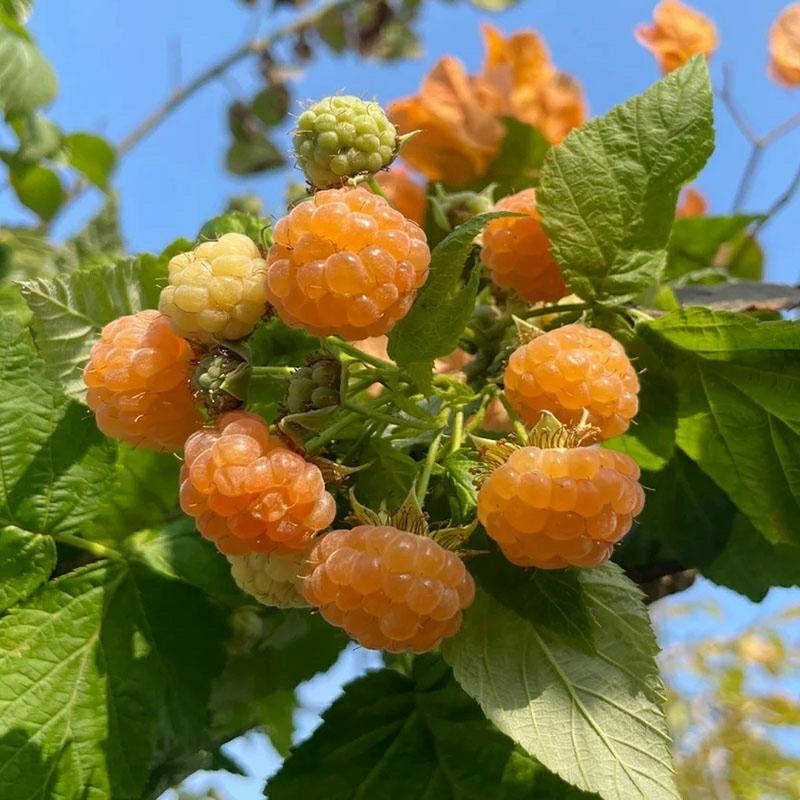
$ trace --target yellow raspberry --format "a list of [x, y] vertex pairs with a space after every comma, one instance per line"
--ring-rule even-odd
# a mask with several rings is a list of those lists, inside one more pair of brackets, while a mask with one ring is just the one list
[[169, 317], [176, 332], [185, 337], [209, 344], [217, 340], [235, 340], [247, 336], [259, 322], [266, 310], [266, 296], [265, 285], [266, 265], [258, 248], [249, 237], [238, 233], [226, 233], [217, 240], [202, 243], [192, 251], [174, 256], [169, 263], [169, 284], [161, 291], [159, 309]]
[[194, 354], [188, 343], [173, 332], [167, 318], [155, 310], [145, 310], [113, 321], [102, 329], [99, 340], [92, 347], [89, 360], [84, 372], [84, 381], [88, 389], [87, 404], [95, 414], [98, 427], [106, 435], [144, 448], [168, 452], [180, 450], [188, 436], [202, 425], [202, 420], [190, 386], [190, 379]]
[[481, 259], [491, 272], [493, 281], [500, 287], [516, 291], [521, 297], [530, 302], [554, 302], [569, 293], [559, 267], [550, 252], [549, 243], [539, 220], [534, 189], [527, 189], [502, 199], [496, 205], [497, 210], [528, 214], [523, 218], [502, 218], [490, 221], [484, 231]]
[[231, 568], [232, 577], [241, 590], [254, 597], [263, 605], [283, 608], [304, 607], [309, 606], [303, 595], [301, 574], [307, 554], [301, 553], [286, 555], [253, 552], [242, 555], [227, 555]]
[[512, 353], [504, 376], [505, 394], [513, 409], [530, 425], [535, 425], [543, 411], [549, 411], [562, 423], [574, 425], [579, 422], [585, 409], [588, 413], [587, 423], [598, 429], [597, 439], [605, 440], [623, 434], [638, 411], [639, 379], [622, 345], [606, 332], [576, 323], [552, 330], [519, 347]]
[[267, 297], [284, 323], [319, 336], [335, 334], [352, 341], [387, 333], [409, 311], [417, 290], [427, 281], [430, 253], [423, 230], [388, 205], [383, 198], [359, 187], [319, 191], [313, 198], [299, 204], [274, 226], [275, 243], [269, 251], [267, 262]]

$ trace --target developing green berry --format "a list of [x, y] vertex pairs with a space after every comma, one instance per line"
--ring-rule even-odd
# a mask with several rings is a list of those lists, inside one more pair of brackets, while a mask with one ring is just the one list
[[242, 358], [225, 347], [214, 347], [200, 359], [192, 377], [192, 386], [197, 395], [202, 399], [208, 409], [214, 413], [220, 413], [237, 408], [242, 405], [242, 399], [235, 393], [231, 391], [233, 380], [244, 373], [246, 365]]
[[309, 106], [299, 117], [294, 135], [294, 148], [298, 163], [311, 184], [318, 188], [324, 188], [341, 185], [346, 178], [369, 173], [375, 173], [387, 167], [394, 160], [398, 145], [397, 130], [378, 103], [365, 101], [357, 97], [344, 95], [325, 98]]
[[330, 407], [339, 403], [339, 393], [340, 365], [336, 360], [326, 358], [296, 370], [290, 379], [286, 400], [287, 409], [289, 413], [298, 413]]

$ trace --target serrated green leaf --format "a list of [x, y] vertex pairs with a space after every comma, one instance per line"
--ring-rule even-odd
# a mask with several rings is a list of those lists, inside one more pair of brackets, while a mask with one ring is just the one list
[[58, 127], [43, 115], [35, 112], [30, 112], [11, 117], [7, 122], [17, 135], [19, 146], [12, 159], [30, 163], [35, 163], [47, 158], [52, 158], [60, 151], [62, 142], [62, 135]]
[[280, 83], [275, 83], [264, 89], [256, 95], [251, 104], [251, 110], [266, 126], [272, 127], [280, 123], [288, 115], [290, 97], [287, 87]]
[[674, 222], [668, 248], [668, 259], [665, 274], [665, 280], [673, 280], [698, 270], [704, 270], [715, 267], [715, 258], [723, 245], [732, 241], [759, 217], [748, 215], [733, 215], [731, 216], [704, 216], [679, 219]]
[[33, 5], [33, 0], [0, 0], [0, 9], [17, 21], [24, 24], [30, 15]]
[[117, 453], [114, 465], [114, 484], [98, 516], [82, 532], [86, 538], [104, 540], [119, 540], [136, 531], [163, 523], [168, 515], [173, 515], [177, 507], [180, 462], [172, 454], [155, 452], [133, 447], [122, 442], [116, 442]]
[[665, 270], [670, 231], [679, 188], [701, 169], [713, 149], [712, 94], [706, 61], [698, 56], [683, 67], [670, 73], [646, 92], [617, 107], [603, 117], [589, 121], [548, 152], [544, 162], [537, 202], [553, 253], [573, 291], [584, 299], [623, 301], [657, 282]]
[[388, 353], [399, 366], [420, 369], [432, 363], [435, 358], [448, 354], [457, 347], [459, 339], [473, 311], [480, 275], [480, 265], [473, 242], [485, 224], [492, 219], [503, 216], [514, 216], [504, 212], [490, 212], [475, 216], [457, 228], [435, 247], [431, 255], [430, 274], [406, 317], [398, 322], [389, 335]]
[[0, 19], [0, 74], [3, 78], [0, 82], [0, 112], [8, 115], [32, 110], [49, 104], [55, 97], [57, 89], [57, 80], [51, 65], [42, 55], [25, 30], [19, 26], [11, 24], [13, 18], [9, 17], [7, 21]]
[[45, 586], [25, 603], [0, 618], [0, 714], [0, 778], [3, 798], [46, 797], [135, 800], [141, 797], [156, 750], [196, 747], [208, 722], [208, 705], [212, 679], [222, 669], [225, 628], [221, 614], [196, 591], [178, 582], [159, 579], [141, 567], [102, 562], [71, 573]]
[[112, 264], [124, 257], [124, 245], [120, 231], [119, 214], [119, 206], [117, 198], [112, 193], [100, 209], [78, 233], [68, 239], [55, 253], [56, 270], [59, 274], [64, 271]]
[[458, 451], [447, 456], [442, 462], [442, 488], [449, 502], [450, 517], [457, 523], [466, 523], [474, 519], [477, 507], [477, 490], [475, 486], [475, 476], [473, 472], [479, 464], [472, 455], [463, 451]]
[[759, 603], [773, 586], [796, 587], [800, 581], [800, 548], [794, 545], [774, 544], [765, 539], [744, 516], [739, 515], [734, 522], [731, 535], [726, 545], [710, 565], [703, 570], [704, 575], [717, 584], [730, 588]]
[[270, 800], [323, 797], [327, 800], [352, 800], [369, 797], [393, 800], [415, 797], [436, 800], [476, 800], [490, 797], [494, 800], [565, 800], [588, 797], [567, 787], [514, 747], [513, 743], [484, 719], [479, 709], [456, 684], [438, 659], [429, 657], [418, 660], [411, 679], [389, 670], [372, 673], [348, 685], [343, 696], [324, 713], [322, 726], [290, 755], [280, 772], [268, 782], [264, 795]]
[[524, 617], [479, 587], [473, 606], [465, 612], [462, 630], [441, 648], [462, 687], [478, 701], [489, 720], [549, 769], [585, 791], [594, 791], [606, 800], [629, 800], [634, 797], [650, 800], [679, 800], [669, 752], [670, 741], [663, 709], [663, 691], [655, 658], [658, 649], [638, 587], [627, 580], [616, 565], [611, 564], [577, 573], [592, 624], [591, 633], [597, 653], [585, 652], [569, 637], [559, 635], [543, 626], [534, 612]]
[[139, 531], [124, 542], [125, 553], [145, 564], [155, 572], [166, 577], [182, 581], [203, 590], [207, 595], [224, 605], [234, 607], [239, 605], [246, 599], [233, 580], [227, 559], [218, 552], [215, 547], [197, 532], [191, 519], [181, 518], [175, 522], [161, 527]]
[[360, 459], [361, 463], [370, 464], [369, 468], [357, 473], [354, 477], [356, 494], [360, 502], [376, 510], [384, 501], [389, 509], [395, 509], [406, 499], [419, 470], [417, 462], [408, 455], [395, 447], [386, 439], [371, 440], [363, 450]]
[[102, 189], [107, 188], [109, 178], [114, 168], [116, 161], [116, 153], [113, 147], [104, 139], [96, 135], [83, 133], [77, 133], [65, 136], [63, 141], [66, 152], [68, 163], [84, 175], [91, 183]]
[[61, 391], [44, 373], [28, 331], [14, 317], [0, 316], [0, 381], [3, 387], [0, 414], [0, 524], [17, 526], [39, 533], [55, 532], [76, 533], [92, 520], [103, 505], [112, 484], [113, 446], [97, 429], [93, 420], [82, 406], [68, 400]]
[[347, 22], [341, 8], [333, 7], [322, 14], [317, 23], [315, 29], [321, 40], [335, 53], [341, 53], [347, 50], [348, 44], [348, 29]]
[[118, 264], [77, 271], [54, 278], [29, 281], [21, 284], [22, 292], [34, 315], [32, 326], [38, 348], [49, 372], [60, 381], [68, 395], [83, 402], [86, 389], [81, 376], [92, 345], [103, 326], [117, 317], [157, 305], [159, 288], [166, 281], [166, 262], [155, 257], [145, 255]]
[[32, 593], [37, 587], [48, 579], [56, 564], [56, 551], [54, 541], [48, 536], [33, 533], [12, 526], [0, 529], [0, 611], [6, 610]]
[[257, 244], [263, 244], [265, 231], [268, 236], [271, 226], [268, 218], [240, 211], [230, 211], [216, 217], [205, 223], [198, 233], [197, 241], [203, 241], [215, 239], [229, 232], [241, 233], [249, 237]]
[[58, 176], [54, 171], [42, 166], [20, 164], [12, 169], [9, 174], [9, 180], [20, 202], [39, 216], [43, 220], [48, 221], [54, 216], [66, 200], [66, 193]]
[[262, 134], [251, 139], [234, 141], [230, 146], [226, 156], [226, 167], [231, 173], [241, 176], [256, 174], [283, 166], [285, 162], [285, 157], [272, 141]]
[[800, 398], [800, 327], [789, 321], [760, 322], [746, 315], [695, 308], [671, 313], [638, 329], [664, 355], [674, 372], [679, 389], [677, 444], [719, 485], [768, 540], [775, 542], [800, 544]]

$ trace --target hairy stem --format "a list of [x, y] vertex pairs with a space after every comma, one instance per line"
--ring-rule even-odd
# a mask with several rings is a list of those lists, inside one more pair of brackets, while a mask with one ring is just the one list
[[119, 551], [96, 542], [91, 541], [71, 534], [59, 534], [53, 533], [49, 534], [55, 541], [75, 548], [84, 550], [98, 558], [107, 558], [117, 560], [124, 560], [124, 556]]
[[423, 506], [433, 468], [437, 458], [445, 428], [441, 428], [434, 437], [432, 441], [425, 460], [419, 482], [416, 488], [417, 497], [420, 507]]

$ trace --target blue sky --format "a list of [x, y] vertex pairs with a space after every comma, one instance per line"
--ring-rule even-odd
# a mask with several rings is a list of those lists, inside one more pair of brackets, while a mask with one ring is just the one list
[[[98, 130], [114, 142], [120, 139], [173, 87], [179, 75], [185, 78], [230, 50], [233, 46], [290, 15], [268, 16], [263, 9], [251, 10], [235, 0], [141, 0], [135, 3], [82, 0], [78, 3], [39, 3], [30, 26], [60, 75], [61, 93], [51, 112], [65, 130]], [[507, 32], [530, 26], [544, 34], [557, 65], [581, 78], [593, 113], [599, 114], [645, 88], [659, 76], [652, 57], [632, 39], [634, 26], [649, 19], [653, 4], [636, 0], [606, 0], [602, 3], [526, 0], [502, 14], [482, 13], [465, 4], [426, 0], [420, 26], [425, 52], [420, 60], [390, 65], [370, 64], [368, 70], [354, 57], [332, 57], [325, 52], [295, 81], [297, 98], [314, 98], [342, 90], [386, 101], [414, 92], [424, 71], [445, 52], [459, 56], [472, 69], [478, 69], [483, 53], [477, 25], [489, 19]], [[279, 213], [287, 174], [243, 179], [227, 175], [222, 167], [227, 138], [225, 107], [236, 96], [248, 97], [258, 83], [252, 62], [235, 69], [227, 79], [206, 87], [124, 160], [115, 179], [123, 201], [123, 224], [131, 250], [157, 249], [180, 235], [192, 236], [204, 221], [218, 212], [230, 195], [247, 191], [261, 194], [268, 209]], [[699, 0], [695, 5], [710, 15], [719, 27], [723, 46], [713, 60], [713, 74], [719, 80], [723, 62], [732, 65], [739, 102], [756, 129], [764, 132], [800, 108], [800, 95], [778, 87], [766, 77], [767, 31], [783, 0], [762, 0], [758, 3], [732, 3], [727, 0]], [[716, 212], [727, 212], [747, 154], [747, 146], [722, 108], [717, 109], [718, 150], [698, 181]], [[747, 207], [758, 212], [784, 189], [800, 160], [800, 131], [770, 150]], [[794, 229], [798, 213], [796, 204], [766, 231], [769, 276], [776, 279], [796, 280]], [[64, 218], [56, 231], [67, 234], [99, 204], [99, 197], [90, 197]], [[22, 213], [7, 192], [0, 199], [0, 220], [20, 220]], [[288, 134], [278, 137], [288, 147]]]
[[[30, 27], [60, 76], [61, 92], [50, 113], [65, 131], [97, 131], [117, 142], [159, 102], [178, 81], [186, 79], [245, 40], [291, 16], [283, 13], [269, 17], [263, 9], [249, 10], [236, 0], [142, 0], [134, 3], [87, 0], [46, 3], [40, 0]], [[483, 58], [478, 23], [488, 19], [506, 32], [528, 27], [544, 34], [556, 64], [581, 79], [593, 114], [599, 114], [644, 89], [660, 76], [653, 58], [633, 40], [634, 25], [649, 20], [653, 3], [639, 0], [525, 0], [502, 14], [479, 12], [466, 5], [426, 0], [419, 26], [425, 51], [419, 60], [388, 65], [364, 63], [352, 57], [332, 57], [323, 51], [295, 83], [296, 98], [317, 98], [340, 90], [386, 101], [414, 92], [424, 72], [444, 53], [455, 54], [475, 71]], [[179, 236], [192, 237], [204, 221], [219, 212], [231, 195], [246, 192], [261, 194], [268, 210], [279, 214], [288, 173], [243, 180], [226, 174], [222, 165], [228, 140], [225, 108], [232, 99], [252, 96], [258, 84], [253, 63], [238, 66], [227, 79], [207, 86], [125, 159], [114, 180], [121, 195], [123, 228], [131, 251], [157, 250]], [[718, 24], [723, 45], [711, 64], [718, 83], [723, 63], [732, 65], [738, 102], [756, 131], [765, 132], [800, 109], [800, 95], [775, 86], [765, 75], [768, 28], [785, 2], [774, 0], [744, 3], [727, 0], [697, 0], [694, 5], [709, 14]], [[717, 107], [718, 150], [697, 182], [717, 213], [727, 213], [749, 149], [723, 108]], [[781, 193], [800, 163], [799, 131], [768, 151], [747, 208], [759, 212]], [[774, 280], [797, 281], [797, 233], [800, 199], [765, 231], [768, 276]], [[363, 650], [350, 651], [331, 676], [312, 681], [300, 693], [308, 708], [297, 716], [300, 731], [307, 735], [318, 719], [316, 712], [334, 696], [341, 682], [375, 660]], [[782, 590], [771, 593], [767, 606], [757, 606], [704, 582], [680, 597], [680, 602], [713, 598], [722, 604], [733, 632], [775, 606], [797, 601], [798, 593]], [[222, 785], [235, 800], [258, 799], [265, 774], [278, 766], [276, 756], [263, 737], [250, 736], [233, 748], [258, 774], [251, 780], [230, 779]], [[661, 636], [665, 644], [719, 630], [720, 622], [700, 615], [689, 624], [664, 622]], [[68, 235], [100, 205], [101, 197], [90, 193], [57, 225], [56, 234]], [[0, 195], [0, 221], [19, 222], [28, 219], [7, 192]], [[281, 145], [289, 147], [287, 131], [280, 134]]]

